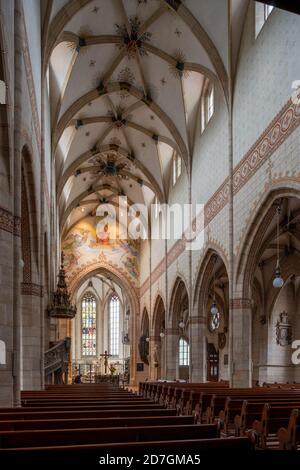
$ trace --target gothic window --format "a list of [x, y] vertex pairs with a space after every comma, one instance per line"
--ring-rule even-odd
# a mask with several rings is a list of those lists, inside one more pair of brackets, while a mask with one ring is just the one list
[[109, 305], [109, 352], [111, 355], [118, 356], [119, 354], [119, 323], [120, 307], [120, 303], [119, 299], [117, 295], [112, 295]]
[[159, 201], [156, 195], [154, 202], [154, 211], [155, 219], [157, 219], [159, 214]]
[[4, 341], [2, 340], [0, 340], [0, 365], [5, 365], [6, 363], [6, 345]]
[[0, 80], [0, 104], [5, 105], [6, 103], [6, 85], [4, 81], [2, 80]]
[[180, 156], [176, 152], [173, 157], [173, 185], [175, 185], [181, 174], [182, 170], [182, 160]]
[[207, 88], [202, 97], [201, 104], [201, 132], [203, 132], [214, 113], [215, 104], [214, 101], [214, 86], [208, 84]]
[[255, 38], [256, 36], [256, 39], [260, 32], [274, 8], [274, 6], [265, 4], [256, 1], [255, 6]]
[[181, 337], [179, 340], [179, 366], [189, 366], [189, 344], [187, 340], [185, 338]]
[[96, 356], [96, 300], [92, 293], [86, 293], [83, 298], [81, 304], [82, 330], [82, 356]]

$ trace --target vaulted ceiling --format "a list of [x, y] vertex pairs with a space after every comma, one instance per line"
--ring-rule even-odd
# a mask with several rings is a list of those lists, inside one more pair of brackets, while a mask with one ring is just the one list
[[[176, 153], [180, 155], [184, 163], [186, 175], [190, 173], [201, 94], [211, 79], [220, 89], [226, 102], [228, 98], [228, 16], [227, 1], [188, 0], [184, 1], [142, 0], [55, 0], [49, 2], [45, 15], [48, 25], [45, 43], [45, 67], [48, 73], [51, 107], [52, 131], [52, 147], [57, 173], [57, 193], [61, 217], [61, 227], [68, 228], [85, 214], [92, 213], [102, 203], [110, 202], [117, 205], [119, 195], [126, 195], [129, 203], [152, 203], [155, 196], [162, 202], [167, 201], [171, 175], [172, 156]], [[246, 1], [233, 0], [233, 35], [240, 37]]]

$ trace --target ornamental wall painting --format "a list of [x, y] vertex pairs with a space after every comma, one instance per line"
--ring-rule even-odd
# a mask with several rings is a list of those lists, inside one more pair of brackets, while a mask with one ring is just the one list
[[75, 225], [67, 235], [62, 244], [62, 248], [65, 255], [65, 266], [68, 279], [72, 279], [84, 266], [103, 260], [106, 264], [110, 264], [117, 268], [131, 280], [137, 286], [139, 278], [139, 241], [130, 239], [127, 240], [119, 239], [118, 228], [111, 223], [100, 225], [100, 230], [98, 223], [100, 218], [90, 216]]

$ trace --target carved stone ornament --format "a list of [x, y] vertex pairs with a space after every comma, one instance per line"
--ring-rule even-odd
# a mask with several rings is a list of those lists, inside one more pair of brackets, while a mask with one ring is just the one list
[[130, 344], [130, 340], [129, 335], [128, 333], [124, 333], [122, 341], [123, 344], [128, 345]]
[[140, 337], [138, 348], [139, 346], [139, 351], [142, 362], [146, 364], [149, 364], [148, 355], [149, 357], [149, 341], [148, 343], [146, 339], [147, 337], [148, 336], [144, 335]]
[[52, 298], [50, 303], [48, 307], [48, 313], [50, 317], [62, 318], [69, 319], [73, 318], [76, 314], [76, 306], [71, 304], [70, 297], [67, 286], [66, 281], [66, 276], [64, 268], [64, 255], [62, 251], [61, 258], [61, 265], [58, 276], [58, 280], [57, 287], [56, 291], [52, 294]]
[[218, 333], [218, 345], [219, 349], [224, 349], [224, 348], [226, 344], [226, 336], [224, 332], [220, 333]]
[[292, 343], [292, 326], [288, 319], [288, 315], [285, 311], [281, 313], [280, 312], [279, 319], [276, 324], [276, 343], [280, 345], [281, 346], [286, 346]]

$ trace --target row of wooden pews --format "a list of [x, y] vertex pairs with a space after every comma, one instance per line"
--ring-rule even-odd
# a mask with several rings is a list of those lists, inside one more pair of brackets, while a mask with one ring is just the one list
[[107, 383], [99, 384], [53, 385], [42, 391], [23, 391], [21, 397], [21, 408], [0, 408], [0, 458], [12, 459], [16, 457], [19, 462], [28, 459], [41, 459], [46, 455], [55, 458], [67, 454], [78, 462], [92, 456], [99, 458], [104, 453], [113, 452], [130, 455], [141, 452], [154, 453], [174, 449], [178, 452], [197, 451], [213, 449], [238, 449], [242, 451], [251, 451], [254, 447], [248, 436], [241, 436], [234, 438], [220, 438], [220, 427], [218, 422], [201, 423], [195, 421], [195, 416], [191, 413], [183, 415], [170, 402], [167, 406], [159, 400], [149, 397], [146, 393], [134, 394]]
[[300, 402], [300, 384], [276, 384], [276, 388], [271, 386], [239, 389], [230, 389], [226, 382], [200, 384], [173, 382], [145, 382], [140, 384], [139, 396], [153, 399], [156, 403], [163, 404], [168, 408], [175, 408], [178, 415], [192, 415], [196, 423], [209, 424], [217, 423], [225, 436], [233, 435], [237, 437], [248, 436], [257, 447], [262, 448], [297, 449], [300, 444], [299, 416]]

